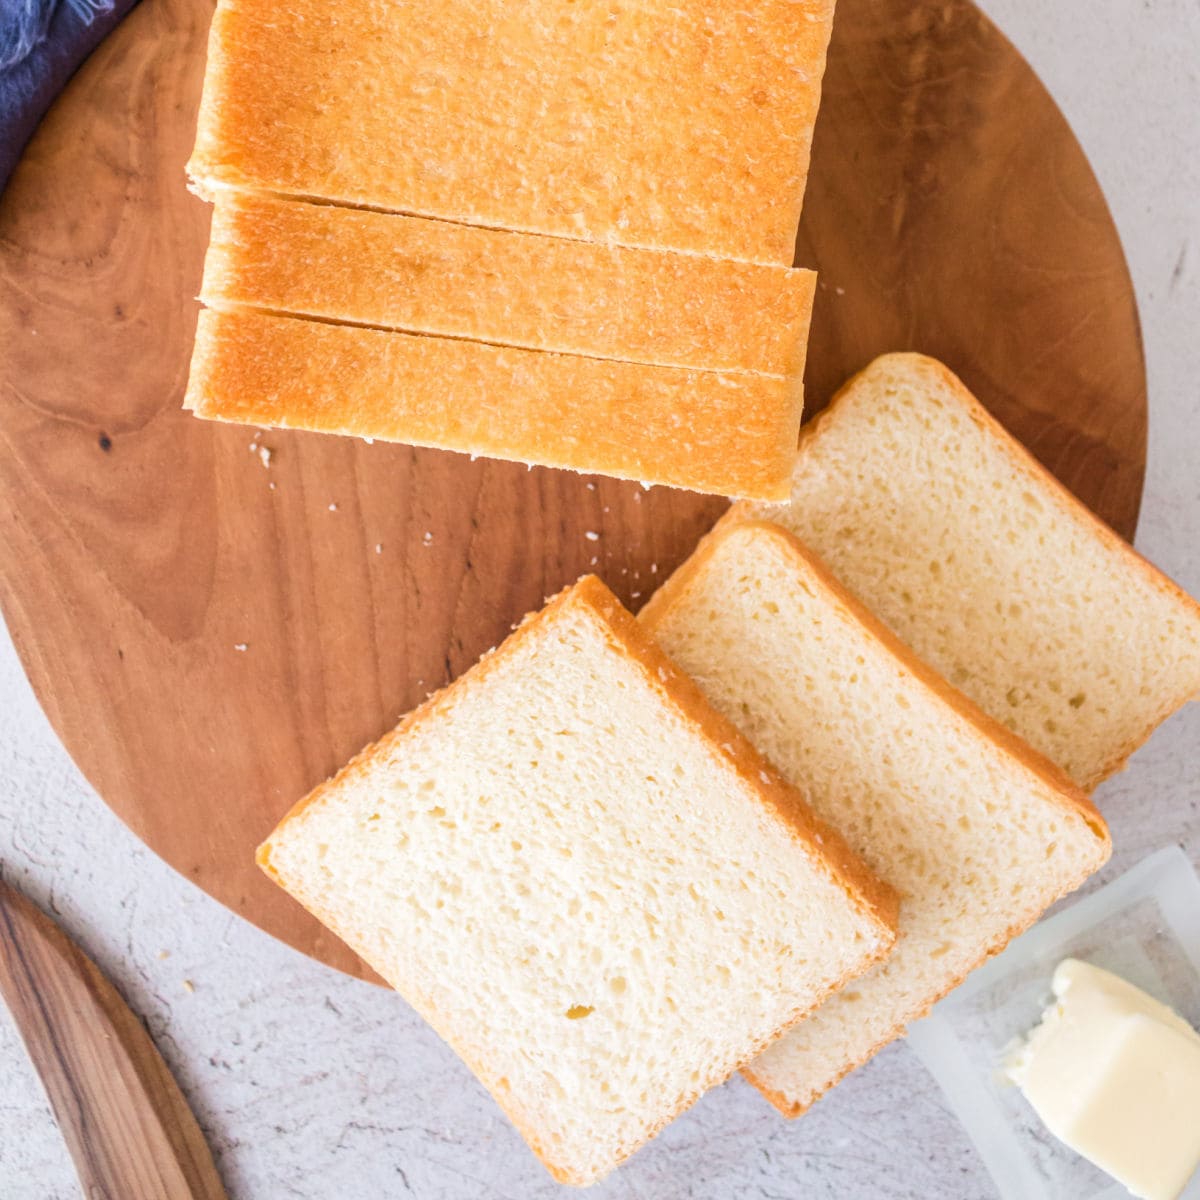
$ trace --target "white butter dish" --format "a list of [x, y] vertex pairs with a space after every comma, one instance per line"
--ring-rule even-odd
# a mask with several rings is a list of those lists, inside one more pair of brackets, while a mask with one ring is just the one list
[[[1043, 1125], [1018, 1088], [1003, 1076], [1004, 1059], [1014, 1042], [1037, 1024], [1051, 996], [1051, 977], [1062, 959], [1076, 957], [1115, 973], [1175, 1009], [1192, 1027], [1200, 1027], [1200, 880], [1183, 851], [1172, 846], [1148, 856], [1123, 875], [1035, 926], [972, 975], [925, 1019], [910, 1026], [907, 1041], [939, 1083], [950, 1106], [974, 1142], [1003, 1200], [1127, 1200], [1127, 1190], [1060, 1142]], [[1200, 1172], [1186, 1186], [1180, 1200], [1200, 1200]]]

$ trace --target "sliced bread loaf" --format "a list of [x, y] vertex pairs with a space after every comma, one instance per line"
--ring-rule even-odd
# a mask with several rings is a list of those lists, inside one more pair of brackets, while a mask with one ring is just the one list
[[895, 899], [654, 645], [603, 584], [589, 576], [527, 621], [505, 644], [297, 805], [259, 850], [261, 865], [409, 999], [471, 1066], [557, 1178], [582, 1185], [599, 1177], [840, 985], [884, 955], [894, 938]]
[[841, 582], [921, 656], [987, 712], [1058, 764], [1088, 790], [1119, 767], [1161, 721], [1200, 690], [1200, 607], [1081, 505], [996, 422], [950, 371], [934, 360], [911, 353], [880, 357], [844, 387], [827, 410], [803, 431], [788, 505], [740, 506], [725, 519], [767, 518], [785, 526], [820, 555]]
[[802, 376], [815, 276], [803, 270], [500, 231], [433, 220], [221, 191], [216, 200], [201, 299], [211, 307], [244, 306], [371, 326], [658, 365]]
[[1111, 849], [1105, 825], [1086, 798], [1059, 772], [950, 688], [857, 603], [791, 535], [774, 525], [748, 522], [718, 528], [652, 598], [640, 617], [669, 655], [806, 796], [818, 814], [838, 827], [854, 849], [901, 894], [900, 938], [890, 958], [831, 999], [749, 1066], [746, 1073], [785, 1114], [797, 1115], [846, 1073], [893, 1039], [968, 973], [1105, 862]]
[[787, 496], [801, 404], [799, 380], [743, 373], [699, 371], [625, 363], [238, 311], [204, 310], [200, 315], [185, 405], [209, 419], [355, 435], [435, 447], [729, 495], [779, 499]]
[[834, 6], [832, 0], [750, 0], [733, 6], [688, 0], [665, 4], [612, 0], [603, 4], [492, 0], [220, 0], [213, 20], [197, 140], [188, 170], [203, 194], [230, 187], [312, 197], [502, 228], [791, 265]]

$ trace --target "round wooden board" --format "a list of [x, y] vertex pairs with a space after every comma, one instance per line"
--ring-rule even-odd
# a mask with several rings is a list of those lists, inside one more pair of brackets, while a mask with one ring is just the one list
[[[295, 433], [266, 433], [270, 469], [251, 450], [254, 431], [203, 424], [181, 411], [209, 210], [184, 190], [211, 5], [205, 0], [145, 0], [81, 71], [41, 128], [0, 204], [0, 603], [34, 687], [67, 748], [106, 801], [165, 859], [224, 903], [305, 952], [360, 975], [364, 966], [255, 869], [253, 848], [291, 804], [433, 690], [463, 671], [542, 598], [593, 567], [635, 608], [725, 507], [719, 499], [407, 448]], [[1062, 481], [1125, 536], [1135, 528], [1143, 475], [1146, 421], [1144, 369], [1134, 297], [1116, 231], [1086, 160], [1051, 99], [1007, 41], [965, 0], [840, 0], [797, 258], [822, 273], [806, 380], [811, 414], [851, 372], [882, 351], [913, 348], [942, 357]]]

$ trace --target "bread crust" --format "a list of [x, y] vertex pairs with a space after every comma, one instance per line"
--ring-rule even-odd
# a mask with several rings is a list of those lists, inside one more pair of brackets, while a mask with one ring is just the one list
[[403, 442], [722, 494], [779, 500], [788, 496], [801, 404], [800, 382], [769, 376], [657, 367], [251, 313], [201, 311], [184, 407], [207, 419], [305, 429]]
[[[663, 703], [701, 734], [722, 766], [733, 769], [765, 808], [783, 823], [810, 863], [834, 882], [879, 935], [876, 951], [864, 957], [859, 968], [832, 982], [814, 1004], [794, 1012], [779, 1028], [753, 1046], [739, 1063], [720, 1076], [704, 1080], [636, 1143], [622, 1148], [614, 1167], [709, 1089], [744, 1065], [851, 979], [885, 957], [895, 940], [899, 901], [895, 891], [872, 874], [840, 837], [813, 815], [797, 792], [766, 762], [735, 727], [714, 711], [695, 684], [675, 667], [606, 586], [596, 576], [586, 576], [551, 599], [541, 611], [527, 615], [513, 634], [469, 671], [407, 715], [396, 728], [366, 748], [327, 781], [294, 804], [256, 852], [257, 865], [356, 952], [363, 950], [353, 930], [343, 928], [318, 897], [288, 883], [271, 861], [272, 841], [314, 806], [365, 775], [376, 756], [385, 756], [418, 725], [439, 718], [462, 691], [475, 686], [529, 639], [537, 637], [543, 622], [570, 606], [588, 614], [599, 625], [607, 640], [640, 669], [643, 677]], [[402, 993], [481, 1080], [553, 1176], [561, 1182], [583, 1186], [596, 1180], [554, 1162], [538, 1134], [489, 1068], [486, 1050], [470, 1044], [442, 1018], [434, 1005], [405, 979]], [[388, 981], [400, 991], [402, 981]]]
[[798, 1102], [766, 1083], [750, 1064], [742, 1072], [785, 1117], [797, 1117], [830, 1087], [905, 1031], [907, 1024], [919, 1018], [981, 964], [1004, 948], [1012, 938], [1035, 922], [1048, 906], [1075, 889], [1111, 855], [1111, 842], [1105, 822], [1088, 797], [1060, 769], [983, 712], [923, 662], [837, 580], [819, 558], [786, 529], [766, 521], [726, 518], [717, 524], [688, 559], [651, 598], [639, 616], [653, 631], [687, 592], [692, 580], [701, 573], [728, 537], [763, 537], [794, 562], [825, 592], [827, 600], [890, 653], [901, 668], [934, 695], [956, 720], [969, 726], [980, 743], [981, 751], [1001, 754], [1033, 776], [1047, 794], [1046, 799], [1085, 824], [1097, 840], [1095, 862], [1081, 876], [1056, 889], [1010, 925], [1006, 931], [984, 946], [970, 967], [916, 1010], [898, 1014], [893, 1031], [815, 1092], [808, 1101]]
[[197, 139], [188, 170], [202, 191], [229, 187], [319, 198], [494, 227], [791, 265], [833, 13], [833, 0], [756, 0], [750, 7], [693, 3], [659, 6], [621, 0], [602, 6], [535, 2], [515, 13], [504, 0], [446, 3], [442, 0], [288, 0], [285, 20], [274, 0], [221, 0], [213, 21]]
[[[1042, 493], [1064, 519], [1083, 527], [1131, 570], [1140, 574], [1153, 588], [1179, 607], [1181, 619], [1194, 626], [1200, 639], [1200, 604], [1133, 548], [1080, 501], [991, 415], [955, 374], [939, 360], [914, 352], [897, 352], [878, 357], [839, 388], [828, 406], [801, 430], [797, 462], [802, 460], [806, 447], [813, 445], [838, 419], [839, 401], [879, 375], [903, 373], [931, 379], [933, 387], [950, 391], [972, 423], [981, 430], [1027, 482]], [[1144, 743], [1162, 721], [1187, 701], [1200, 699], [1200, 677], [1191, 690], [1165, 698], [1140, 734], [1114, 747], [1108, 757], [1089, 775], [1075, 782], [1089, 792], [1114, 773], [1122, 769], [1134, 751]], [[751, 504], [737, 504], [721, 519], [725, 523], [756, 518]]]
[[223, 191], [217, 193], [200, 300], [213, 308], [246, 307], [390, 329], [663, 366], [752, 372], [799, 378], [803, 371], [816, 275], [809, 271], [494, 230], [414, 217]]

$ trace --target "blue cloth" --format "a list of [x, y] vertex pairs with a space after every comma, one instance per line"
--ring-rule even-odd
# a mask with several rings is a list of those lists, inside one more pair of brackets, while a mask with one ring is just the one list
[[138, 0], [0, 0], [0, 190], [4, 187], [25, 146], [47, 109], [79, 66]]

